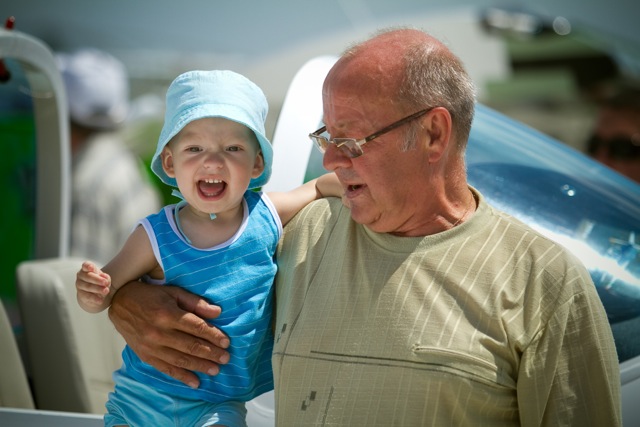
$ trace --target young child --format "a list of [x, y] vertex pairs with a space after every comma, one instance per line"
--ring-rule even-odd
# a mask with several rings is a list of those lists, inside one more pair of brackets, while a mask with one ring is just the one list
[[191, 388], [142, 362], [128, 346], [123, 353], [123, 366], [114, 374], [115, 390], [109, 397], [104, 425], [183, 425], [198, 426], [221, 425], [234, 426], [245, 425], [245, 402], [273, 388], [271, 361], [273, 338], [271, 330], [272, 285], [276, 269], [274, 254], [284, 225], [305, 205], [319, 197], [342, 195], [343, 190], [334, 174], [326, 174], [289, 192], [265, 194], [251, 190], [264, 185], [271, 175], [272, 147], [263, 132], [268, 105], [262, 91], [245, 77], [230, 71], [191, 71], [178, 76], [168, 88], [165, 121], [151, 167], [164, 183], [178, 187], [181, 201], [141, 220], [119, 253], [101, 270], [89, 262], [84, 262], [76, 280], [78, 302], [85, 311], [98, 312], [108, 307], [115, 291], [127, 283], [142, 277], [153, 283], [179, 285], [221, 306], [223, 314], [212, 322], [228, 335], [231, 342], [229, 363], [221, 367], [218, 376], [199, 375], [201, 384], [197, 389]]

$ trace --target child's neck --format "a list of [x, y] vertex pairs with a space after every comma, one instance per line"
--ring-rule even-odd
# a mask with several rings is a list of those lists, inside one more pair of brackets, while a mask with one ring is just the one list
[[227, 241], [233, 237], [239, 229], [244, 219], [244, 203], [241, 203], [233, 209], [218, 213], [213, 221], [208, 213], [194, 210], [189, 204], [180, 204], [174, 212], [176, 224], [183, 237], [193, 246], [201, 249], [214, 247]]

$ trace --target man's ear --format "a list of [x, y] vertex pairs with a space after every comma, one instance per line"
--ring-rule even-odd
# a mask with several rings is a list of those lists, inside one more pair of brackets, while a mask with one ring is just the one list
[[263, 156], [262, 151], [259, 151], [256, 157], [252, 173], [252, 178], [257, 178], [263, 173], [265, 165]]
[[168, 146], [165, 146], [161, 153], [162, 165], [163, 169], [167, 176], [172, 177], [170, 178], [175, 178], [174, 165], [172, 153]]
[[422, 119], [423, 128], [427, 135], [424, 144], [427, 151], [430, 162], [437, 162], [444, 154], [451, 144], [452, 134], [452, 120], [449, 111], [443, 107], [436, 107]]

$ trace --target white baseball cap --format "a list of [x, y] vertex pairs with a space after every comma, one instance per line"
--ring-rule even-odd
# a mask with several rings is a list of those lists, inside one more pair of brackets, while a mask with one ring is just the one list
[[129, 105], [129, 88], [128, 75], [125, 67], [120, 61], [108, 53], [92, 48], [84, 48], [71, 53], [58, 53], [56, 58], [66, 89], [71, 120], [79, 124], [87, 127], [106, 130], [115, 128], [123, 123], [128, 113]]

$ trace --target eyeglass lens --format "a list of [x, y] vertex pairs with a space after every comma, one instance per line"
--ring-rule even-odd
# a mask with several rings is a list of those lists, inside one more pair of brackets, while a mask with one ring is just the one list
[[321, 136], [313, 135], [312, 138], [315, 141], [316, 145], [322, 153], [325, 153], [328, 147], [332, 142], [340, 149], [346, 154], [353, 158], [357, 157], [363, 154], [362, 148], [359, 145], [356, 140], [349, 138], [336, 138], [331, 142], [327, 136]]

